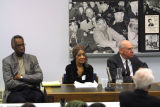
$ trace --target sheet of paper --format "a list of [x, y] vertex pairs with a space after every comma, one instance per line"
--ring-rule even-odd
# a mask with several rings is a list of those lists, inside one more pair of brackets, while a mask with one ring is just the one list
[[74, 84], [75, 87], [78, 88], [97, 88], [98, 85], [97, 82], [94, 81], [92, 84], [92, 82], [88, 82], [82, 83], [75, 81]]
[[42, 86], [61, 86], [60, 82], [58, 81], [44, 81], [43, 83], [42, 81]]

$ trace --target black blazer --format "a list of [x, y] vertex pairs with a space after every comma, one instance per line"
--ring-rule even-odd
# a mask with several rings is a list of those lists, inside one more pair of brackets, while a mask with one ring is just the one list
[[[116, 53], [118, 54], [114, 55], [107, 60], [107, 65], [109, 68], [111, 74], [112, 80], [112, 82], [115, 82], [116, 74], [117, 71], [115, 70], [120, 67], [121, 69], [122, 67], [122, 75], [125, 83], [126, 82], [133, 82], [131, 78], [132, 77], [126, 76], [127, 72], [126, 69], [125, 69], [120, 56], [120, 53]], [[141, 61], [134, 55], [134, 57], [129, 59], [131, 61], [133, 72], [134, 75], [135, 73], [140, 67], [144, 68], [148, 68], [148, 65], [145, 63]]]
[[[92, 66], [88, 64], [88, 67], [87, 67], [84, 65], [83, 64], [84, 70], [84, 71], [82, 75], [82, 76], [78, 77], [77, 70], [77, 68], [75, 60], [74, 60], [70, 62], [72, 63], [68, 65], [67, 64], [65, 71], [66, 69], [66, 77], [64, 79], [64, 84], [72, 84], [76, 81], [83, 83], [86, 82], [93, 82], [93, 67]], [[85, 80], [82, 80], [82, 77], [83, 75], [87, 75], [86, 76]]]
[[135, 91], [133, 92], [128, 91], [120, 93], [119, 98], [120, 103], [120, 107], [160, 107], [160, 99], [157, 98], [153, 96], [148, 95], [148, 92], [144, 91], [145, 90], [135, 89], [137, 90], [133, 90]]

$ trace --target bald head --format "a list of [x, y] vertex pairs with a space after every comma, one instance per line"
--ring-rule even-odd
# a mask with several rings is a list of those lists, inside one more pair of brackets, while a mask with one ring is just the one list
[[127, 45], [132, 45], [132, 43], [131, 42], [127, 40], [124, 40], [120, 42], [119, 49], [122, 48], [129, 46]]
[[134, 53], [133, 50], [133, 46], [131, 42], [127, 40], [123, 40], [122, 42], [121, 40], [119, 47], [119, 51], [122, 57], [126, 59], [132, 58]]

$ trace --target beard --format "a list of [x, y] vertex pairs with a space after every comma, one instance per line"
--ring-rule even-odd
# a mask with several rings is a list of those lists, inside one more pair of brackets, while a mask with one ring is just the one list
[[16, 52], [16, 54], [18, 57], [22, 57], [24, 53], [25, 52]]

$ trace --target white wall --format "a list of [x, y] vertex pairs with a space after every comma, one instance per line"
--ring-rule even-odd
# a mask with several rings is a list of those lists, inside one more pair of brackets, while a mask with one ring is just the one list
[[[44, 81], [61, 80], [62, 75], [65, 71], [65, 66], [70, 63], [69, 53], [68, 48], [68, 0], [0, 0], [0, 89], [4, 88], [3, 78], [2, 73], [2, 59], [7, 56], [11, 54], [13, 51], [11, 48], [10, 43], [11, 37], [14, 35], [19, 34], [23, 36], [25, 40], [26, 46], [26, 53], [28, 53], [36, 55], [39, 61], [39, 62], [44, 74]], [[106, 62], [107, 58], [89, 58], [89, 63], [93, 65], [95, 72], [100, 76], [98, 77], [106, 76], [105, 70], [106, 66]], [[148, 58], [143, 57], [142, 60], [147, 62], [149, 66], [153, 69], [155, 75], [156, 81], [159, 81], [159, 74], [158, 70], [160, 70], [159, 62], [160, 58], [158, 57], [146, 57]]]

